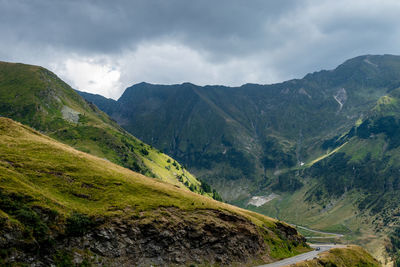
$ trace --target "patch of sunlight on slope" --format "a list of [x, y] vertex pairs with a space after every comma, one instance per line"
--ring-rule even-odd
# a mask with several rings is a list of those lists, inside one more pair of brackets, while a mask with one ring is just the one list
[[381, 109], [387, 109], [389, 105], [390, 106], [395, 106], [397, 103], [398, 102], [396, 98], [387, 95], [379, 98], [376, 105], [373, 109], [373, 111], [381, 111]]
[[311, 166], [319, 161], [323, 160], [325, 158], [330, 156], [338, 151], [345, 146], [348, 142], [348, 141], [346, 142], [340, 146], [336, 148], [328, 153], [317, 158], [306, 164], [305, 163], [305, 167], [311, 167]]
[[[183, 188], [185, 188], [183, 183], [186, 181], [199, 187], [201, 184], [196, 178], [187, 171], [177, 162], [173, 159], [166, 155], [162, 153], [158, 153], [154, 150], [150, 150], [148, 157], [143, 158], [145, 165], [149, 167], [153, 173], [159, 175], [157, 178]], [[182, 182], [177, 179], [181, 176]]]
[[362, 118], [360, 118], [356, 121], [355, 126], [356, 127], [357, 127], [361, 125], [363, 121]]

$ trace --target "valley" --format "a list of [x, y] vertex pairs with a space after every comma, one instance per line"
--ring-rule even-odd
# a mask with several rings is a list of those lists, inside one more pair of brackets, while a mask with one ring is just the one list
[[[172, 141], [172, 147], [182, 149], [181, 134], [188, 130], [185, 147], [194, 153], [185, 154], [184, 149], [171, 157], [156, 143], [148, 145], [126, 131], [92, 102], [93, 98], [105, 101], [96, 103], [100, 106], [108, 101], [99, 96], [93, 96], [80, 92], [84, 99], [54, 74], [40, 67], [2, 62], [0, 68], [1, 156], [0, 205], [2, 229], [0, 236], [3, 254], [1, 263], [89, 265], [120, 264], [128, 266], [137, 261], [139, 265], [166, 264], [255, 265], [261, 263], [272, 262], [309, 251], [309, 246], [301, 233], [313, 242], [337, 242], [362, 245], [383, 263], [387, 262], [397, 249], [386, 250], [386, 240], [392, 235], [389, 227], [379, 233], [379, 227], [371, 227], [376, 222], [396, 224], [396, 220], [386, 221], [391, 215], [377, 212], [373, 218], [366, 213], [374, 208], [367, 201], [363, 210], [360, 201], [366, 194], [346, 184], [332, 187], [327, 177], [321, 180], [312, 178], [317, 175], [331, 175], [338, 164], [330, 162], [334, 158], [353, 151], [351, 146], [366, 139], [365, 131], [387, 134], [387, 130], [396, 131], [396, 119], [377, 120], [378, 127], [365, 128], [365, 120], [348, 123], [349, 130], [324, 141], [310, 142], [317, 137], [308, 136], [301, 130], [301, 139], [295, 134], [278, 135], [285, 122], [254, 132], [260, 125], [269, 124], [270, 117], [255, 118], [250, 128], [242, 113], [232, 114], [233, 105], [224, 107], [227, 103], [216, 103], [218, 90], [202, 91], [191, 84], [183, 84], [184, 98], [192, 98], [198, 111], [186, 112], [184, 117], [178, 114], [161, 113], [185, 120]], [[391, 94], [379, 98], [372, 110], [395, 110], [396, 89]], [[340, 89], [333, 101], [350, 101]], [[205, 117], [191, 118], [190, 114], [215, 116], [215, 126]], [[201, 153], [196, 151], [192, 141], [205, 141]], [[248, 85], [255, 96], [260, 99], [259, 86]], [[217, 188], [234, 206], [221, 202], [221, 195], [213, 188]], [[298, 92], [309, 100], [313, 97], [302, 88]], [[223, 149], [220, 154], [208, 154], [213, 148]], [[154, 118], [156, 127], [162, 126], [160, 118]], [[239, 106], [243, 91], [234, 100]], [[358, 261], [364, 257], [361, 252], [353, 260]], [[143, 91], [153, 85], [141, 84]], [[337, 107], [332, 107], [331, 114], [337, 114]], [[304, 118], [305, 122], [313, 117], [311, 113]], [[322, 133], [330, 135], [333, 128]], [[318, 134], [310, 127], [307, 132]], [[210, 127], [204, 127], [201, 123], [208, 123]], [[216, 113], [209, 113], [210, 106]], [[190, 134], [197, 134], [194, 140]], [[211, 133], [215, 136], [208, 140]]]
[[[212, 186], [230, 203], [299, 225], [322, 231], [344, 234], [343, 242], [361, 244], [383, 262], [397, 257], [396, 238], [395, 230], [399, 222], [397, 218], [399, 181], [396, 174], [398, 163], [397, 140], [399, 111], [398, 104], [398, 89], [400, 85], [400, 57], [389, 55], [378, 56], [366, 55], [347, 60], [335, 69], [308, 74], [303, 78], [270, 85], [245, 84], [239, 87], [213, 86], [198, 86], [188, 83], [173, 85], [157, 85], [142, 83], [129, 87], [117, 101], [86, 93], [78, 92], [84, 97], [114, 118], [123, 128], [183, 163], [192, 173]], [[272, 194], [280, 195], [269, 200], [258, 199], [255, 206], [247, 205], [255, 195], [267, 197]]]
[[18, 0], [0, 0], [0, 267], [352, 267], [400, 267], [400, 26], [400, 2], [395, 0], [321, 1], [141, 0], [122, 1]]
[[43, 68], [29, 65], [0, 62], [0, 265], [13, 266], [29, 265], [34, 266], [130, 266], [173, 265], [184, 266], [194, 264], [252, 266], [293, 256], [310, 250], [304, 238], [292, 227], [278, 220], [215, 200], [220, 198], [217, 192], [206, 183], [197, 179], [177, 161], [126, 132], [93, 104], [87, 102], [54, 74]]

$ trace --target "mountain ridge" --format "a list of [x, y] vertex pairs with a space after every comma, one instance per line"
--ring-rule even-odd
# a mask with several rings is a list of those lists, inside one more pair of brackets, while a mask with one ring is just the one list
[[[154, 85], [147, 83], [140, 83], [127, 88], [118, 101], [107, 101], [101, 103], [86, 93], [80, 93], [89, 101], [93, 102], [119, 122], [124, 128], [182, 162], [207, 181], [216, 185], [214, 179], [207, 174], [212, 165], [226, 165], [232, 171], [227, 171], [232, 180], [245, 178], [260, 183], [270, 183], [270, 178], [277, 169], [296, 166], [321, 153], [319, 147], [310, 145], [319, 140], [332, 138], [335, 134], [347, 132], [376, 100], [399, 83], [398, 78], [379, 85], [379, 79], [383, 74], [376, 72], [376, 66], [369, 64], [373, 61], [382, 68], [387, 69], [390, 64], [399, 64], [390, 55], [378, 56], [365, 55], [349, 60], [332, 70], [305, 75], [303, 79], [295, 79], [281, 83], [268, 85], [246, 84], [239, 87], [213, 86], [198, 86], [187, 83], [175, 85]], [[218, 176], [227, 177], [220, 170], [223, 166], [215, 166], [213, 172]], [[205, 131], [197, 128], [205, 126], [210, 128], [218, 126], [224, 130]], [[243, 163], [243, 168], [235, 169], [235, 157], [239, 157]], [[224, 151], [232, 152], [230, 145], [234, 143], [238, 151], [233, 150], [233, 155], [221, 156]], [[187, 128], [193, 126], [192, 121], [200, 122], [195, 131]], [[278, 161], [269, 156], [272, 152], [282, 159]], [[191, 114], [205, 114], [192, 117], [190, 122], [185, 118]], [[235, 198], [223, 192], [225, 199], [232, 200]], [[206, 139], [195, 143], [186, 140], [191, 138], [197, 140]], [[386, 76], [397, 77], [398, 71]], [[191, 90], [197, 90], [201, 96], [193, 94]], [[373, 89], [369, 89], [372, 85], [380, 87]], [[361, 71], [353, 71], [361, 66]], [[223, 191], [224, 185], [217, 187]], [[154, 119], [158, 122], [148, 124]], [[253, 175], [249, 169], [255, 170]], [[261, 180], [257, 177], [265, 176]], [[211, 139], [211, 143], [205, 146]], [[160, 134], [161, 128], [164, 133]]]
[[[398, 255], [398, 248], [385, 240], [398, 244], [398, 234], [391, 225], [397, 225], [396, 212], [398, 205], [394, 196], [397, 191], [395, 174], [397, 149], [389, 151], [391, 146], [398, 146], [396, 137], [399, 111], [397, 92], [400, 85], [400, 57], [391, 55], [365, 55], [348, 60], [333, 70], [324, 70], [306, 75], [302, 78], [271, 85], [246, 84], [239, 87], [209, 86], [193, 86], [205, 97], [206, 101], [187, 90], [188, 85], [133, 85], [116, 103], [109, 115], [118, 121], [124, 128], [140, 137], [151, 136], [146, 141], [183, 162], [195, 174], [217, 188], [225, 199], [234, 204], [294, 223], [298, 223], [311, 228], [348, 234], [346, 238], [364, 246], [383, 262]], [[252, 196], [267, 196], [272, 193], [279, 196], [259, 207], [248, 205]], [[382, 195], [382, 188], [391, 188], [389, 193]], [[157, 120], [156, 127], [148, 121]], [[222, 116], [218, 109], [228, 116]], [[157, 127], [164, 129], [161, 134]]]
[[78, 149], [106, 159], [143, 174], [164, 180], [181, 187], [186, 187], [194, 191], [220, 199], [216, 191], [206, 192], [202, 189], [209, 187], [203, 185], [190, 173], [183, 168], [178, 162], [139, 140], [127, 132], [94, 105], [87, 102], [68, 85], [47, 69], [37, 66], [13, 63], [0, 62], [0, 115], [11, 118], [26, 124]]
[[[182, 165], [148, 145], [128, 134], [93, 104], [85, 101], [52, 73], [42, 68], [20, 64], [15, 65], [2, 63], [0, 67], [0, 113], [35, 126], [50, 137], [7, 119], [0, 118], [2, 137], [0, 144], [4, 153], [0, 155], [0, 170], [3, 174], [0, 185], [0, 220], [7, 232], [0, 232], [0, 238], [6, 246], [1, 259], [10, 262], [20, 261], [24, 263], [38, 262], [72, 264], [123, 264], [140, 261], [144, 264], [184, 263], [201, 262], [206, 258], [211, 259], [208, 264], [230, 264], [234, 262], [252, 264], [294, 255], [307, 249], [303, 238], [291, 227], [272, 219], [199, 196], [191, 191], [218, 198], [218, 194], [205, 183], [197, 181]], [[287, 139], [294, 133], [278, 136], [286, 124], [284, 120], [271, 121], [278, 113], [270, 115], [262, 108], [265, 103], [269, 111], [285, 106], [294, 101], [304, 109], [313, 97], [319, 97], [324, 102], [316, 87], [305, 88], [297, 81], [290, 81], [294, 87], [288, 89], [281, 84], [269, 89], [289, 96], [288, 100], [275, 107], [270, 94], [260, 95], [260, 86], [252, 85], [244, 86], [249, 96], [226, 86], [225, 90], [233, 97], [223, 102], [221, 92], [212, 87], [200, 88], [187, 83], [175, 89], [177, 93], [171, 97], [170, 93], [158, 96], [145, 90], [131, 94], [138, 104], [144, 97], [151, 101], [144, 105], [131, 105], [145, 114], [144, 123], [160, 127], [168, 135], [172, 132], [173, 139], [171, 145], [184, 155], [185, 147], [196, 148], [195, 144], [190, 145], [190, 139], [196, 138], [204, 144], [199, 151], [206, 154], [198, 166], [209, 171], [209, 177], [215, 176], [215, 167], [221, 167], [218, 179], [223, 181], [225, 175], [237, 174], [226, 189], [230, 190], [239, 184], [245, 186], [251, 182], [247, 192], [238, 186], [237, 192], [246, 194], [255, 190], [253, 178], [259, 175], [251, 166], [252, 159], [259, 159], [263, 152], [267, 157], [261, 158], [262, 168], [261, 187], [290, 192], [310, 187], [297, 175], [289, 176], [299, 163], [298, 140]], [[203, 247], [195, 253], [186, 249], [198, 246], [198, 242], [186, 235], [187, 227], [203, 238], [203, 243], [216, 243], [216, 247]], [[100, 158], [104, 158], [150, 176], [156, 176], [172, 185], [141, 176]], [[336, 103], [328, 109], [332, 114], [340, 101], [346, 101], [341, 91], [326, 103]], [[203, 156], [197, 150], [188, 157], [194, 162]], [[159, 92], [160, 86], [141, 84], [145, 88]], [[133, 239], [142, 244], [144, 238], [146, 245], [140, 248], [132, 247]], [[251, 116], [261, 111], [264, 116], [254, 121]], [[162, 105], [163, 101], [176, 106], [176, 111]], [[170, 125], [157, 125], [164, 119], [172, 120]], [[247, 110], [243, 100], [256, 105]], [[223, 155], [207, 154], [215, 148]], [[21, 233], [27, 233], [31, 238], [21, 240]], [[278, 183], [267, 184], [273, 180], [278, 175]], [[222, 257], [221, 253], [241, 256]], [[66, 144], [61, 144], [51, 139], [52, 136]], [[79, 152], [66, 145], [71, 145], [84, 152]], [[134, 228], [135, 234], [125, 230]], [[170, 251], [171, 243], [177, 250]], [[333, 145], [340, 141], [333, 138]], [[295, 115], [292, 110], [285, 114]], [[216, 223], [219, 231], [214, 232]], [[152, 117], [154, 111], [159, 117]], [[284, 187], [288, 180], [290, 187]], [[243, 176], [251, 173], [254, 177]], [[39, 256], [31, 257], [31, 252]]]

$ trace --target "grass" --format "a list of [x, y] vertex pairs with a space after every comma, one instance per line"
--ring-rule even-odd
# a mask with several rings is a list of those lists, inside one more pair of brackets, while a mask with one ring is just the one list
[[[166, 206], [176, 206], [180, 208], [209, 208], [213, 207], [213, 202], [208, 202], [196, 200], [193, 206], [190, 201], [190, 192], [183, 191], [183, 197], [177, 196], [174, 187], [168, 188], [166, 184], [145, 177], [113, 164], [105, 160], [99, 159], [64, 146], [42, 135], [13, 127], [8, 123], [7, 130], [2, 128], [1, 152], [2, 151], [0, 170], [2, 174], [2, 188], [11, 192], [18, 188], [18, 192], [27, 195], [33, 194], [38, 197], [46, 199], [61, 213], [65, 211], [63, 207], [68, 207], [73, 210], [93, 215], [98, 214], [112, 214], [120, 211], [127, 206], [131, 206], [140, 211], [156, 208], [161, 202]], [[14, 131], [11, 136], [4, 136], [4, 131], [10, 132], [10, 128]], [[153, 194], [157, 194], [157, 199], [154, 199]]]
[[301, 267], [310, 267], [327, 266], [346, 267], [350, 266], [359, 267], [375, 267], [381, 266], [379, 262], [366, 252], [365, 250], [358, 246], [348, 246], [345, 248], [337, 248], [321, 253], [320, 258], [301, 262], [292, 266]]
[[387, 145], [382, 135], [375, 136], [373, 143], [369, 140], [361, 139], [352, 139], [351, 144], [340, 151], [345, 153], [351, 156], [351, 162], [360, 162], [365, 159], [368, 153], [372, 159], [380, 159], [384, 153], [384, 149], [385, 145]]
[[[201, 191], [201, 182], [180, 165], [170, 166], [175, 160], [142, 142], [125, 131], [95, 106], [87, 102], [70, 87], [51, 72], [41, 67], [22, 64], [0, 62], [0, 116], [8, 117], [32, 127], [54, 138], [79, 150], [108, 160], [112, 162], [141, 173], [147, 176], [154, 177], [178, 186], [190, 188], [195, 192], [211, 197], [213, 193]], [[63, 117], [61, 111], [65, 106], [79, 113], [79, 120], [76, 124]]]
[[[0, 207], [3, 207], [0, 217], [12, 217], [18, 221], [18, 213], [23, 210], [30, 214], [34, 214], [34, 207], [39, 207], [63, 218], [77, 218], [78, 224], [85, 221], [85, 217], [109, 217], [130, 218], [134, 215], [150, 219], [159, 216], [154, 211], [164, 207], [172, 207], [189, 212], [197, 210], [218, 210], [239, 215], [257, 225], [264, 236], [266, 242], [270, 244], [275, 258], [280, 258], [298, 254], [305, 247], [292, 245], [276, 234], [277, 221], [266, 216], [232, 206], [192, 192], [187, 189], [144, 176], [100, 158], [76, 150], [9, 119], [0, 118], [0, 181], [0, 192], [4, 195], [3, 199], [22, 199], [11, 206], [6, 202], [0, 202]], [[41, 227], [40, 221], [37, 227]]]

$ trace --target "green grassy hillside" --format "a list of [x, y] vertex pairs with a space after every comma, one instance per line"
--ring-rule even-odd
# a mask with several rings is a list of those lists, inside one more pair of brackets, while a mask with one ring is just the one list
[[32, 127], [60, 141], [80, 150], [108, 160], [148, 176], [155, 177], [181, 187], [188, 187], [193, 191], [219, 199], [219, 195], [206, 184], [202, 184], [180, 164], [173, 159], [134, 137], [121, 128], [104, 113], [98, 109], [95, 105], [88, 103], [69, 86], [48, 70], [37, 66], [0, 62], [0, 116], [8, 117]]
[[377, 261], [363, 249], [357, 246], [349, 246], [345, 248], [338, 248], [330, 250], [321, 254], [319, 258], [298, 263], [292, 266], [301, 267], [308, 267], [331, 266], [342, 267], [355, 266], [374, 267], [378, 267], [382, 265]]
[[[30, 128], [6, 118], [0, 118], [0, 258], [1, 264], [20, 262], [30, 264], [40, 262], [46, 265], [51, 263], [64, 264], [86, 264], [100, 262], [114, 265], [124, 260], [125, 264], [147, 260], [143, 263], [157, 262], [158, 258], [152, 258], [150, 253], [154, 248], [156, 241], [161, 238], [157, 247], [170, 240], [166, 248], [156, 255], [164, 259], [164, 263], [188, 264], [193, 261], [203, 262], [208, 259], [211, 263], [219, 260], [225, 264], [236, 260], [243, 264], [270, 261], [296, 254], [307, 249], [303, 240], [294, 229], [273, 219], [201, 196], [183, 188], [138, 174], [111, 162], [74, 149], [56, 141]], [[193, 255], [200, 255], [198, 259], [190, 258], [179, 260], [171, 254], [181, 250], [189, 257]], [[181, 245], [188, 243], [188, 247], [174, 249], [174, 242]], [[168, 238], [165, 231], [172, 233], [175, 239]], [[189, 231], [190, 234], [181, 236], [180, 231]], [[139, 252], [128, 252], [127, 248], [139, 250]], [[127, 255], [117, 254], [127, 250]], [[108, 235], [116, 234], [111, 240]], [[134, 243], [128, 238], [136, 238]], [[204, 243], [195, 243], [202, 239]], [[118, 253], [114, 253], [114, 247]]]

